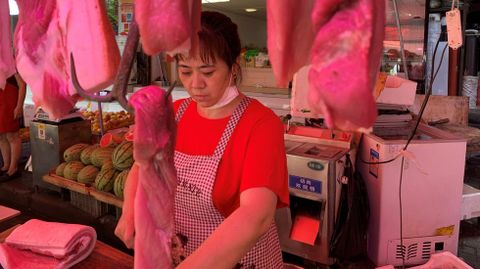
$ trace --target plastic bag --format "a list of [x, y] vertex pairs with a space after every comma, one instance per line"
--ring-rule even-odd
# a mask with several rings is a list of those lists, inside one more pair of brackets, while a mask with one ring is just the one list
[[365, 255], [367, 251], [367, 233], [370, 211], [367, 190], [363, 179], [361, 175], [353, 169], [349, 154], [347, 154], [344, 172], [344, 176], [348, 178], [348, 183], [342, 185], [338, 211], [336, 222], [329, 246], [330, 250], [329, 255], [343, 261], [352, 261]]

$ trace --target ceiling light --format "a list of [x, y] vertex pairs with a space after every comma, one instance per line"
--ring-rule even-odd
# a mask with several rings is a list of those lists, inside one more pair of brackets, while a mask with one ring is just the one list
[[245, 11], [248, 12], [255, 12], [258, 10], [254, 8], [246, 8]]
[[12, 0], [7, 1], [9, 2], [9, 10], [10, 15], [18, 15], [19, 13], [18, 7], [16, 1]]
[[231, 0], [202, 0], [202, 4], [215, 3], [224, 2], [228, 2]]

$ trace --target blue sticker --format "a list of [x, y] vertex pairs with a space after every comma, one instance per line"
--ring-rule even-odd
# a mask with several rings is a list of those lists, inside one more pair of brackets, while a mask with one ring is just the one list
[[304, 191], [321, 194], [322, 190], [322, 182], [320, 181], [307, 178], [298, 176], [290, 175], [289, 176], [289, 187], [292, 188]]
[[369, 168], [369, 173], [373, 176], [378, 178], [378, 174], [379, 166], [378, 161], [379, 163], [379, 153], [376, 151], [372, 149], [370, 149], [370, 154], [369, 163], [370, 161]]

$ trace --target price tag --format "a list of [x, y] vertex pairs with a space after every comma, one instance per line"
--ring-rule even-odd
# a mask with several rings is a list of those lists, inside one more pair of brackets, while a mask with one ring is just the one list
[[45, 132], [45, 124], [38, 124], [38, 138], [44, 140], [45, 140], [46, 137]]
[[463, 41], [462, 38], [462, 32], [461, 22], [460, 17], [461, 19], [460, 11], [456, 8], [455, 8], [450, 11], [446, 12], [446, 20], [447, 28], [448, 42], [449, 46], [453, 49], [457, 49], [462, 46]]

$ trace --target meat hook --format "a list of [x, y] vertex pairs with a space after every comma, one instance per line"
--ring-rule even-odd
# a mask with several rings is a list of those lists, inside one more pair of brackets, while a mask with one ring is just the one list
[[133, 109], [128, 104], [126, 97], [128, 81], [129, 79], [138, 44], [139, 40], [139, 31], [137, 23], [135, 22], [135, 18], [132, 18], [125, 47], [120, 61], [120, 65], [114, 83], [112, 91], [104, 96], [98, 96], [83, 89], [78, 80], [76, 72], [73, 53], [70, 55], [71, 65], [72, 81], [75, 88], [80, 96], [89, 100], [101, 102], [110, 102], [116, 99], [122, 107], [130, 113], [133, 114]]

